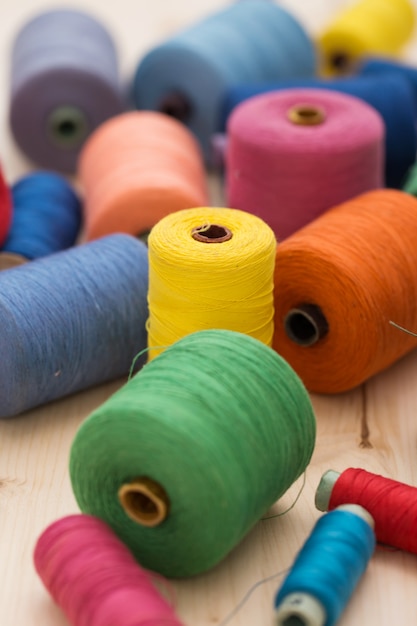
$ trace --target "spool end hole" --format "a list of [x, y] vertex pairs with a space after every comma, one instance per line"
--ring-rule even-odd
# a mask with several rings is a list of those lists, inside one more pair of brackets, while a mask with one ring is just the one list
[[302, 346], [312, 346], [327, 334], [328, 330], [328, 323], [320, 308], [315, 305], [301, 305], [298, 307], [290, 310], [285, 318], [284, 323], [285, 332], [292, 341]]
[[337, 51], [332, 53], [330, 57], [330, 64], [332, 68], [340, 73], [345, 73], [349, 70], [351, 65], [351, 61], [348, 55], [344, 52]]
[[306, 626], [306, 624], [305, 620], [301, 617], [297, 615], [291, 615], [289, 616], [283, 620], [282, 625], [283, 626]]
[[191, 105], [188, 99], [184, 94], [178, 92], [174, 92], [167, 95], [162, 101], [159, 107], [159, 111], [184, 123], [190, 119], [192, 111]]
[[144, 477], [123, 485], [119, 488], [119, 500], [124, 510], [128, 516], [136, 522], [142, 525], [152, 527], [161, 523], [166, 517], [168, 513], [169, 503], [167, 495], [161, 486], [157, 483], [148, 478]]
[[289, 109], [288, 114], [288, 118], [293, 124], [301, 126], [313, 126], [321, 124], [325, 121], [326, 117], [325, 111], [320, 106], [312, 104], [297, 104]]
[[221, 243], [230, 240], [232, 237], [232, 232], [227, 228], [223, 226], [215, 224], [206, 224], [201, 226], [195, 227], [192, 231], [192, 237], [196, 240], [205, 243]]

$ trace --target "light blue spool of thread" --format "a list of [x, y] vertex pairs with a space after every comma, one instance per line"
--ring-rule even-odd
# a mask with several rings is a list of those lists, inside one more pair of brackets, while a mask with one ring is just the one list
[[275, 598], [275, 626], [332, 626], [337, 622], [362, 575], [374, 551], [376, 541], [373, 529], [374, 523], [372, 516], [359, 505], [343, 505], [321, 517], [316, 524], [311, 534], [297, 556], [294, 564]]
[[[308, 88], [325, 89], [348, 94], [359, 98], [371, 105], [378, 111], [384, 120], [386, 132], [385, 137], [385, 179], [388, 187], [400, 188], [410, 167], [414, 163], [417, 147], [416, 111], [413, 93], [410, 83], [404, 77], [391, 72], [370, 76], [360, 76], [330, 80], [317, 78], [283, 81], [261, 84], [250, 83], [238, 85], [228, 90], [223, 101], [221, 120], [221, 127], [223, 131], [226, 127], [228, 117], [237, 105], [254, 96], [273, 91], [296, 88]], [[215, 140], [219, 143], [219, 137]]]
[[300, 25], [290, 13], [269, 0], [243, 0], [187, 29], [148, 53], [140, 63], [134, 78], [133, 93], [135, 104], [138, 109], [158, 110], [174, 116], [186, 124], [200, 141], [207, 160], [210, 160], [211, 152], [210, 146], [211, 136], [218, 130], [220, 121], [220, 106], [226, 90], [232, 85], [248, 81], [269, 81], [294, 77], [313, 76], [316, 68], [316, 55], [314, 45]]
[[[130, 235], [115, 234], [0, 273], [0, 418], [10, 417], [37, 406], [78, 391], [126, 375], [129, 371], [135, 355], [146, 348], [147, 338], [145, 327], [147, 316], [148, 262], [146, 245]], [[144, 363], [146, 354], [137, 361], [137, 367]]]
[[75, 172], [77, 156], [85, 140], [91, 132], [107, 119], [122, 112], [125, 107], [119, 76], [115, 45], [105, 27], [91, 16], [80, 11], [64, 9], [54, 9], [40, 14], [26, 23], [16, 37], [12, 50], [10, 120], [13, 135], [21, 150], [32, 160], [45, 168], [66, 172]]
[[12, 225], [5, 243], [0, 252], [16, 254], [28, 260], [34, 260], [73, 246], [79, 233], [81, 222], [81, 204], [78, 196], [67, 181], [57, 174], [45, 172], [36, 172], [22, 178], [12, 186], [12, 191], [13, 212]]

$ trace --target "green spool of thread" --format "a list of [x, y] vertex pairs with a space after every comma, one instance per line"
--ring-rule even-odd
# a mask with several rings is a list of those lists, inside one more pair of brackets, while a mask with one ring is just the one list
[[417, 197], [417, 163], [412, 166], [407, 175], [405, 182], [403, 186], [403, 191], [413, 196]]
[[271, 506], [305, 470], [313, 451], [315, 439], [315, 419], [309, 397], [301, 381], [288, 364], [273, 350], [251, 337], [227, 330], [206, 330], [189, 335], [174, 344], [153, 360], [88, 418], [81, 426], [72, 445], [70, 471], [74, 494], [82, 511], [100, 518], [107, 522], [130, 548], [143, 566], [169, 577], [191, 576], [207, 570], [224, 558]]

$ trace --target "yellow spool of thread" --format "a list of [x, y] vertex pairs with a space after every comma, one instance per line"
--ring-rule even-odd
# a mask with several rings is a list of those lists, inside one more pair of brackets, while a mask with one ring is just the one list
[[373, 55], [396, 56], [412, 34], [414, 26], [415, 16], [413, 5], [409, 0], [362, 0], [356, 4], [350, 6], [337, 17], [322, 34], [318, 42], [322, 57], [322, 68], [324, 75], [329, 76], [348, 73], [352, 71], [360, 58], [366, 56]]
[[274, 324], [274, 311], [273, 298], [276, 240], [273, 232], [267, 224], [254, 215], [236, 209], [203, 207], [183, 210], [169, 215], [161, 220], [153, 228], [148, 239], [149, 253], [149, 288], [148, 297], [149, 309], [148, 330], [149, 360], [158, 355], [162, 350], [186, 335], [199, 330], [212, 329], [228, 329], [249, 335], [268, 345], [272, 343]]

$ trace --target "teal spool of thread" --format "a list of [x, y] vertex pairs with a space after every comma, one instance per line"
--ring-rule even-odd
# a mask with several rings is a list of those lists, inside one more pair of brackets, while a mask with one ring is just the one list
[[403, 187], [403, 191], [417, 198], [417, 163], [415, 163], [410, 169], [408, 173], [405, 181]]
[[174, 344], [149, 363], [84, 422], [77, 433], [71, 449], [70, 471], [73, 490], [81, 510], [105, 520], [129, 547], [143, 566], [169, 577], [191, 576], [209, 569], [223, 559], [273, 504], [305, 470], [311, 458], [315, 441], [315, 419], [309, 396], [297, 375], [279, 355], [256, 339], [233, 331], [221, 330], [205, 330], [189, 335]]

